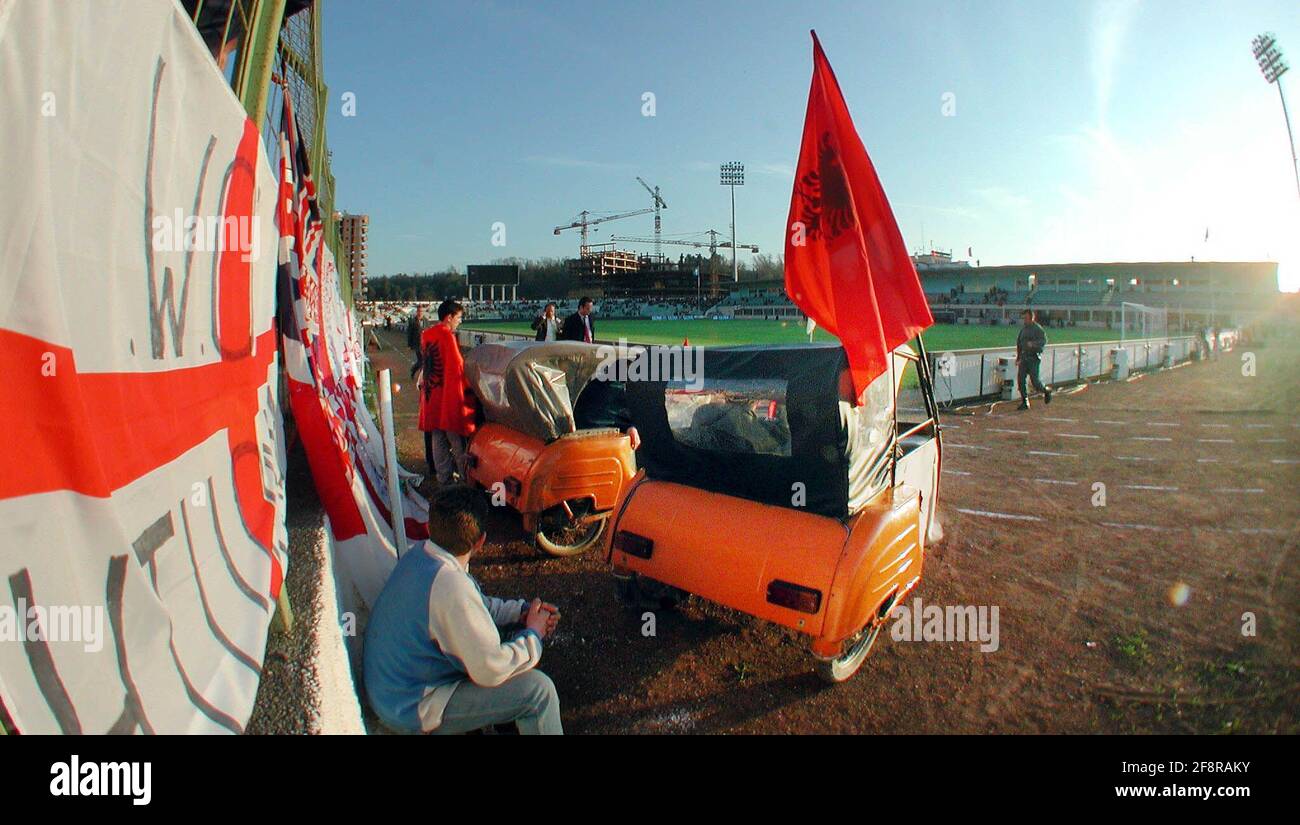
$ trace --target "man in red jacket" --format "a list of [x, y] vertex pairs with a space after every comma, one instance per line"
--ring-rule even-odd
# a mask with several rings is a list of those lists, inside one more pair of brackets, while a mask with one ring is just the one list
[[420, 373], [417, 384], [420, 394], [419, 427], [424, 433], [425, 452], [430, 474], [436, 476], [439, 486], [450, 484], [456, 472], [462, 480], [466, 477], [465, 456], [465, 440], [474, 430], [474, 409], [466, 392], [467, 386], [463, 359], [455, 334], [463, 318], [463, 306], [455, 300], [445, 300], [438, 307], [439, 322], [425, 330], [421, 337], [418, 357], [411, 374]]

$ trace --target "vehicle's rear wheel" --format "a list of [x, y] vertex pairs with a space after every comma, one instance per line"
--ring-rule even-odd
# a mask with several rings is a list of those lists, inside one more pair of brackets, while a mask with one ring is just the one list
[[592, 509], [592, 502], [588, 499], [567, 501], [568, 509], [563, 504], [550, 508], [539, 515], [535, 535], [536, 545], [550, 555], [560, 557], [577, 555], [592, 547], [602, 536], [609, 513], [595, 513]]
[[817, 659], [815, 667], [818, 676], [824, 681], [834, 684], [846, 681], [857, 672], [871, 651], [883, 625], [879, 623], [873, 623], [845, 641], [843, 654], [833, 659]]
[[874, 619], [855, 635], [844, 641], [841, 655], [832, 659], [816, 659], [815, 669], [819, 677], [831, 684], [843, 682], [852, 677], [859, 669], [870, 653], [898, 598], [896, 591], [880, 606]]

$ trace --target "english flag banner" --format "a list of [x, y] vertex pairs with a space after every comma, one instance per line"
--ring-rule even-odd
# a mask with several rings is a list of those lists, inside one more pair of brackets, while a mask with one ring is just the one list
[[253, 711], [270, 621], [286, 570], [283, 440], [277, 386], [275, 176], [259, 137], [190, 20], [172, 0], [125, 3], [0, 2], [0, 158], [5, 194], [0, 205], [0, 431], [0, 702], [21, 733], [240, 733]]
[[290, 405], [329, 524], [341, 609], [354, 614], [366, 610], [378, 596], [401, 550], [404, 554], [410, 542], [428, 539], [428, 502], [412, 488], [420, 476], [401, 470], [405, 535], [395, 542], [391, 524], [382, 437], [363, 399], [364, 375], [362, 341], [355, 318], [342, 298], [335, 259], [324, 240], [324, 223], [317, 204], [306, 149], [299, 137], [290, 97], [284, 95], [280, 131], [279, 256], [280, 322]]
[[870, 382], [888, 368], [888, 354], [934, 323], [919, 280], [878, 177], [855, 128], [834, 74], [813, 32], [814, 68], [787, 226], [785, 250], [785, 283], [788, 296], [817, 325], [839, 338], [847, 354], [856, 397], [860, 398]]

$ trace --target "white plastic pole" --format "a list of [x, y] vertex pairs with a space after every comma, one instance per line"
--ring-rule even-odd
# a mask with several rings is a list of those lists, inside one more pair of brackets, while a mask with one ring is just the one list
[[400, 557], [406, 548], [406, 539], [404, 527], [404, 517], [399, 482], [395, 432], [393, 418], [390, 369], [384, 369], [378, 373], [378, 398], [381, 418], [386, 464], [390, 510], [396, 553]]

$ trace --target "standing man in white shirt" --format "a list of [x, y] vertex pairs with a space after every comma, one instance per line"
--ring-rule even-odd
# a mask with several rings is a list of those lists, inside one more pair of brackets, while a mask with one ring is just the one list
[[546, 304], [542, 314], [537, 317], [531, 325], [536, 334], [535, 341], [555, 341], [559, 338], [560, 322], [556, 314], [556, 304], [552, 302]]

